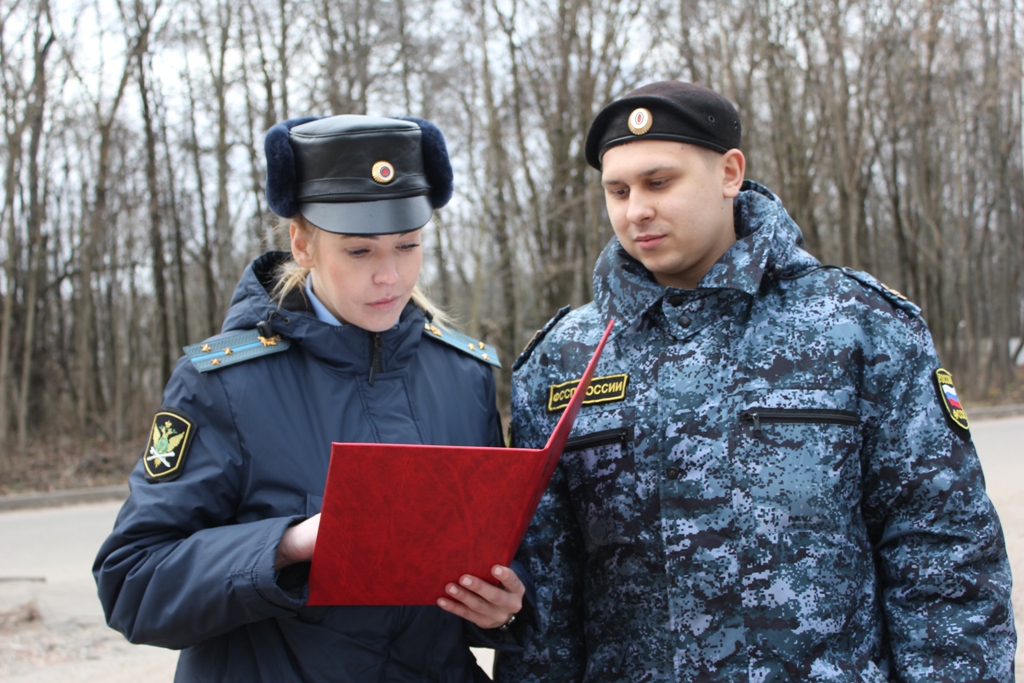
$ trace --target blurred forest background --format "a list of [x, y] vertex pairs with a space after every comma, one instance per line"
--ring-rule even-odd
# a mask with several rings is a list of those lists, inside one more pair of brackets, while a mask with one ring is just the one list
[[456, 173], [456, 196], [426, 232], [424, 281], [433, 297], [452, 310], [466, 331], [496, 344], [505, 363], [498, 395], [506, 401], [510, 364], [532, 333], [561, 305], [589, 300], [591, 264], [611, 236], [597, 174], [584, 162], [583, 141], [590, 120], [607, 101], [643, 83], [672, 77], [703, 83], [727, 95], [740, 109], [750, 176], [775, 190], [803, 229], [808, 249], [825, 262], [866, 269], [922, 306], [943, 360], [965, 396], [979, 402], [998, 400], [1021, 386], [1014, 361], [1024, 361], [1024, 168], [1022, 164], [1022, 12], [1018, 0], [222, 0], [0, 0], [0, 65], [3, 105], [0, 309], [0, 469], [29, 461], [51, 470], [60, 453], [65, 479], [101, 466], [103, 449], [139, 450], [180, 347], [218, 332], [232, 289], [247, 261], [276, 242], [264, 195], [263, 134], [274, 122], [307, 114], [411, 114], [434, 120], [446, 134]]

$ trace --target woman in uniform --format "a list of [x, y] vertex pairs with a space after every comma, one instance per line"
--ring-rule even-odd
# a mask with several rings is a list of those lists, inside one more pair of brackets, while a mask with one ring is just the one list
[[175, 681], [315, 681], [462, 682], [488, 680], [469, 650], [469, 644], [498, 647], [515, 643], [508, 627], [523, 603], [525, 589], [515, 569], [494, 567], [498, 587], [468, 575], [438, 589], [440, 607], [306, 607], [307, 582], [332, 442], [376, 442], [495, 446], [502, 442], [492, 369], [494, 350], [481, 344], [449, 343], [455, 335], [439, 333], [440, 319], [415, 287], [422, 260], [421, 229], [452, 196], [452, 174], [443, 137], [434, 125], [418, 119], [338, 116], [289, 120], [272, 128], [266, 136], [268, 202], [289, 229], [291, 252], [266, 252], [248, 267], [238, 285], [220, 335], [186, 349], [167, 386], [142, 458], [130, 477], [131, 493], [95, 562], [94, 573], [108, 623], [133, 642], [181, 649]]

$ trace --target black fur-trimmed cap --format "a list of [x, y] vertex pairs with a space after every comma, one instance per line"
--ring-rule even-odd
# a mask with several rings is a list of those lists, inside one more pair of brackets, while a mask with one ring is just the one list
[[738, 112], [727, 99], [704, 86], [676, 81], [660, 81], [643, 86], [608, 104], [595, 118], [588, 133], [585, 145], [586, 161], [600, 171], [603, 154], [613, 146], [643, 139], [668, 140], [693, 144], [724, 153], [731, 149], [740, 147], [741, 127]]
[[440, 130], [430, 122], [412, 117], [394, 118], [351, 115], [309, 117], [293, 119], [274, 125], [266, 135], [267, 178], [266, 193], [270, 209], [277, 215], [288, 218], [301, 214], [320, 229], [343, 234], [385, 234], [405, 232], [419, 228], [428, 222], [434, 210], [447, 204], [453, 194], [453, 174], [444, 138]]

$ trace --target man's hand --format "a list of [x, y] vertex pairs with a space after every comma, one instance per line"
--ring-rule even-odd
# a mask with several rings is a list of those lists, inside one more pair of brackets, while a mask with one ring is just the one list
[[488, 629], [495, 628], [508, 624], [513, 616], [521, 610], [525, 588], [515, 573], [507, 567], [497, 565], [492, 568], [492, 575], [501, 582], [501, 586], [495, 586], [474, 576], [466, 575], [460, 578], [459, 585], [452, 583], [447, 584], [445, 592], [451, 598], [439, 598], [437, 603], [440, 607], [469, 621], [482, 628]]

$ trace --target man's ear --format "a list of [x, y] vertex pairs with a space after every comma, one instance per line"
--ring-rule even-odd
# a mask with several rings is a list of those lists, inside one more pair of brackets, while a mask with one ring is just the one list
[[724, 153], [721, 161], [723, 170], [723, 193], [726, 198], [735, 198], [739, 193], [744, 180], [745, 168], [745, 158], [742, 152], [738, 149], [734, 148]]
[[314, 261], [310, 236], [307, 231], [302, 228], [297, 221], [292, 221], [289, 228], [292, 256], [295, 262], [300, 266], [304, 268], [311, 268], [315, 265]]

